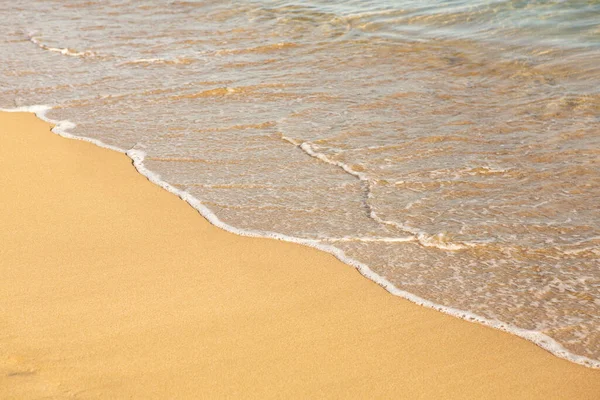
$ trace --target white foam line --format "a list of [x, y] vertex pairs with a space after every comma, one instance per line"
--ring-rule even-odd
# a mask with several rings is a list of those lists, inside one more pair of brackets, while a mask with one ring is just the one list
[[381, 224], [393, 226], [405, 232], [413, 235], [415, 240], [425, 247], [433, 247], [444, 250], [451, 251], [456, 251], [475, 246], [474, 244], [458, 243], [447, 243], [443, 242], [444, 235], [441, 233], [434, 235], [428, 234], [412, 227], [392, 221], [388, 221], [381, 218], [375, 212], [373, 207], [369, 204], [368, 199], [372, 197], [372, 192], [371, 188], [372, 182], [370, 178], [365, 174], [355, 171], [349, 166], [343, 163], [331, 159], [324, 154], [315, 151], [309, 143], [305, 142], [299, 142], [294, 139], [281, 134], [282, 139], [296, 146], [308, 155], [329, 164], [340, 168], [349, 174], [355, 177], [366, 185], [366, 196], [365, 205], [368, 211], [368, 216], [375, 221]]
[[58, 48], [50, 47], [42, 43], [34, 37], [32, 33], [28, 33], [28, 40], [39, 47], [44, 50], [55, 52], [68, 56], [75, 57], [90, 57], [95, 56], [95, 53], [91, 51], [87, 51], [81, 52], [73, 51], [67, 48]]
[[41, 119], [55, 125], [52, 132], [67, 138], [86, 141], [101, 147], [127, 154], [131, 158], [136, 169], [150, 181], [181, 198], [193, 207], [212, 224], [227, 231], [241, 236], [271, 238], [306, 245], [330, 253], [339, 260], [354, 267], [364, 276], [381, 286], [392, 294], [401, 297], [419, 305], [427, 307], [468, 321], [475, 322], [510, 333], [532, 342], [556, 356], [584, 366], [600, 369], [600, 361], [571, 353], [555, 340], [541, 332], [519, 328], [503, 322], [482, 317], [473, 313], [446, 306], [440, 305], [398, 288], [385, 278], [372, 270], [365, 264], [349, 257], [341, 250], [332, 246], [324, 245], [317, 240], [302, 239], [276, 233], [244, 230], [233, 227], [220, 220], [212, 211], [202, 204], [200, 200], [183, 190], [177, 188], [162, 180], [159, 175], [147, 169], [144, 164], [145, 152], [135, 149], [126, 150], [106, 144], [99, 140], [76, 136], [65, 131], [75, 128], [75, 124], [67, 120], [55, 121], [45, 116], [52, 107], [44, 105], [36, 105], [9, 109], [0, 109], [5, 112], [31, 112]]
[[412, 237], [352, 237], [330, 238], [319, 238], [318, 242], [357, 242], [355, 241], [364, 242], [387, 242], [391, 243], [402, 242], [410, 242], [415, 241], [415, 238], [411, 236]]
[[67, 120], [63, 120], [59, 121], [51, 119], [46, 116], [47, 112], [53, 108], [53, 107], [45, 105], [34, 105], [32, 106], [26, 106], [9, 109], [0, 109], [3, 112], [30, 112], [35, 114], [39, 118], [55, 126], [51, 130], [51, 131], [63, 137], [71, 139], [86, 141], [94, 144], [100, 147], [105, 148], [122, 153], [127, 153], [127, 150], [125, 150], [116, 146], [110, 145], [96, 139], [72, 135], [66, 131], [76, 128], [76, 124]]
[[157, 58], [144, 58], [127, 61], [121, 63], [118, 65], [124, 65], [147, 64], [181, 64], [185, 62], [187, 58], [179, 56], [173, 59]]

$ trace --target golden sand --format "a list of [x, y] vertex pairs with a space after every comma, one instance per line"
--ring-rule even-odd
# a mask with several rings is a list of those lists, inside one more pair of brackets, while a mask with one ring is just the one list
[[50, 126], [27, 113], [0, 113], [0, 399], [65, 398], [141, 399], [192, 398], [402, 398], [453, 399], [480, 398], [600, 399], [600, 372], [558, 358], [520, 338], [418, 306], [390, 294], [329, 254], [298, 245], [272, 240], [239, 237], [212, 226], [187, 204], [138, 175], [127, 156], [80, 141], [64, 139], [49, 132]]

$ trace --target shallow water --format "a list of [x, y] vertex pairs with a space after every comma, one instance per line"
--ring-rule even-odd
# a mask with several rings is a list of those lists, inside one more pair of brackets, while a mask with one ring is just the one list
[[268, 237], [274, 233], [342, 250], [347, 258], [364, 264], [397, 288], [439, 305], [551, 337], [574, 355], [600, 360], [600, 96], [600, 2], [365, 1], [307, 1], [186, 2], [132, 1], [18, 1], [0, 3], [0, 109], [49, 103], [53, 108], [47, 117], [77, 123], [71, 134], [98, 140], [121, 149], [145, 152], [144, 167], [177, 189], [191, 195], [226, 225]]

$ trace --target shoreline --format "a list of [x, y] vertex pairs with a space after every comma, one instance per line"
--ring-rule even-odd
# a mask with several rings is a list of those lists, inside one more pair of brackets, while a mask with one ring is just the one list
[[497, 320], [491, 320], [468, 311], [438, 304], [397, 287], [384, 277], [376, 273], [367, 265], [347, 256], [340, 249], [313, 241], [271, 232], [257, 232], [236, 228], [220, 220], [211, 210], [190, 194], [173, 186], [164, 180], [157, 174], [147, 169], [144, 164], [146, 155], [143, 151], [132, 148], [128, 150], [104, 143], [100, 140], [73, 135], [68, 132], [76, 127], [75, 123], [66, 120], [60, 121], [49, 119], [45, 114], [54, 107], [44, 105], [36, 105], [7, 109], [0, 109], [2, 113], [23, 112], [32, 113], [38, 118], [52, 125], [51, 132], [67, 139], [78, 140], [94, 144], [99, 147], [124, 154], [130, 159], [138, 173], [147, 178], [149, 181], [181, 199], [193, 208], [205, 219], [214, 226], [239, 236], [256, 238], [273, 239], [302, 245], [322, 251], [332, 255], [340, 261], [357, 270], [361, 275], [382, 287], [391, 294], [421, 306], [432, 309], [463, 320], [476, 323], [506, 332], [529, 341], [558, 357], [587, 367], [600, 369], [600, 361], [572, 353], [551, 337], [540, 332], [525, 329]]
[[0, 160], [4, 192], [0, 211], [7, 225], [0, 237], [8, 245], [2, 253], [1, 269], [8, 278], [2, 285], [0, 320], [7, 321], [7, 332], [0, 371], [0, 393], [3, 398], [29, 398], [37, 395], [66, 396], [81, 392], [84, 397], [195, 397], [205, 389], [216, 397], [238, 396], [251, 397], [296, 396], [363, 397], [389, 396], [409, 393], [409, 398], [498, 397], [591, 398], [600, 391], [600, 372], [556, 357], [519, 337], [431, 310], [391, 295], [329, 254], [305, 246], [270, 239], [242, 237], [213, 226], [182, 200], [148, 181], [132, 167], [130, 159], [122, 153], [107, 151], [83, 140], [68, 140], [48, 132], [51, 126], [29, 113], [1, 113]]

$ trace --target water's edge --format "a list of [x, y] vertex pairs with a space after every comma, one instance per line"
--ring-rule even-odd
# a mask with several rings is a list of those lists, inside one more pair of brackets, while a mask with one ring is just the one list
[[67, 131], [74, 129], [76, 124], [67, 120], [56, 121], [45, 116], [53, 107], [46, 105], [35, 105], [6, 109], [0, 108], [1, 112], [28, 112], [33, 113], [42, 120], [55, 126], [50, 131], [64, 138], [87, 141], [100, 147], [126, 154], [131, 159], [136, 170], [151, 182], [176, 195], [195, 209], [207, 220], [215, 226], [235, 234], [242, 236], [276, 239], [308, 246], [331, 254], [344, 263], [354, 267], [365, 277], [381, 286], [390, 293], [422, 306], [436, 310], [467, 321], [474, 322], [512, 334], [534, 343], [556, 356], [586, 367], [600, 369], [600, 361], [572, 353], [567, 350], [559, 343], [550, 337], [537, 331], [523, 329], [497, 320], [493, 320], [482, 317], [473, 313], [437, 304], [405, 291], [398, 288], [385, 278], [376, 273], [365, 264], [346, 256], [342, 250], [313, 241], [271, 232], [264, 232], [239, 229], [223, 222], [208, 208], [186, 191], [177, 188], [162, 180], [160, 176], [146, 168], [144, 164], [145, 152], [134, 147], [130, 149], [124, 149], [107, 144], [99, 140], [71, 134]]

